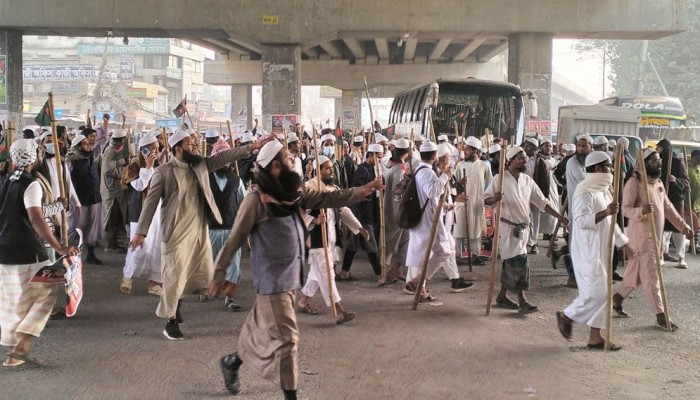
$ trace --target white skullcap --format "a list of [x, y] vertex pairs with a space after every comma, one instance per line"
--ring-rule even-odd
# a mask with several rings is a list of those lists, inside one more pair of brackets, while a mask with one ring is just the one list
[[282, 133], [278, 133], [276, 136], [276, 139], [279, 140], [283, 141], [285, 137], [286, 136]]
[[551, 146], [552, 142], [550, 139], [543, 139], [540, 144], [540, 146], [544, 145], [545, 143], [549, 143]]
[[50, 137], [52, 134], [52, 132], [50, 131], [43, 131], [39, 139], [43, 141], [46, 137]]
[[590, 143], [593, 143], [593, 140], [591, 136], [587, 134], [581, 134], [576, 137], [576, 141], [582, 140], [586, 140]]
[[437, 156], [438, 158], [442, 157], [446, 155], [450, 155], [451, 153], [451, 151], [449, 147], [446, 143], [442, 143], [437, 146]]
[[434, 143], [428, 140], [425, 140], [421, 145], [419, 151], [420, 152], [428, 152], [437, 151], [438, 146]]
[[37, 158], [37, 151], [38, 145], [34, 139], [20, 139], [11, 144], [10, 151], [10, 156], [16, 167], [20, 169], [35, 163]]
[[112, 138], [117, 138], [115, 139], [127, 137], [126, 136], [127, 133], [125, 129], [116, 129], [112, 135]]
[[404, 138], [400, 138], [395, 141], [395, 148], [400, 149], [408, 149], [410, 144], [408, 140]]
[[414, 137], [414, 141], [416, 142], [419, 141], [421, 142], [425, 140], [425, 137], [420, 134], [416, 134]]
[[379, 133], [375, 133], [375, 143], [387, 142], [387, 138], [383, 135]]
[[241, 140], [243, 136], [243, 134], [239, 133], [235, 133], [233, 134], [233, 138], [234, 142], [236, 140]]
[[277, 155], [284, 147], [284, 145], [278, 141], [274, 140], [267, 143], [261, 148], [257, 157], [256, 162], [261, 168], [266, 168], [269, 164]]
[[480, 149], [482, 148], [482, 144], [480, 140], [478, 138], [471, 136], [469, 136], [466, 140], [466, 145], [472, 147], [476, 149]]
[[529, 143], [535, 146], [535, 147], [539, 147], [539, 143], [537, 139], [535, 138], [529, 138], [524, 141], [527, 143]]
[[618, 139], [618, 143], [621, 144], [622, 144], [623, 150], [628, 149], [629, 145], [629, 139], [625, 137], [621, 137]]
[[[322, 165], [331, 160], [327, 157], [323, 155], [320, 155], [318, 159], [318, 160], [320, 163], [320, 165]], [[314, 160], [312, 164], [313, 166], [314, 171], [318, 168], [316, 160]]]
[[288, 144], [291, 143], [299, 141], [299, 138], [296, 133], [291, 133], [288, 135], [287, 142]]
[[439, 135], [437, 138], [438, 142], [443, 141], [448, 141], [448, 136], [446, 135]]
[[524, 150], [519, 146], [513, 146], [507, 151], [506, 155], [506, 159], [509, 160], [510, 160], [516, 156], [521, 153], [524, 153]]
[[150, 133], [143, 134], [139, 141], [138, 146], [140, 148], [147, 146], [158, 141], [156, 135], [154, 135]]
[[190, 136], [189, 130], [185, 129], [179, 129], [174, 132], [175, 133], [168, 138], [168, 143], [170, 147], [174, 147], [176, 145], [184, 139]]
[[596, 145], [604, 145], [608, 143], [608, 139], [604, 136], [598, 136], [594, 139], [593, 144]]
[[649, 148], [645, 148], [642, 152], [642, 154], [645, 161], [649, 156], [650, 156], [655, 153], [658, 153], [653, 149]]
[[617, 142], [613, 139], [612, 139], [608, 141], [608, 148], [611, 149], [615, 148], [615, 147], [617, 144]]
[[377, 143], [373, 144], [370, 144], [368, 147], [368, 152], [377, 153], [383, 153], [384, 151], [384, 149], [382, 145]]
[[390, 140], [387, 145], [390, 146], [395, 146], [395, 140]]
[[490, 146], [488, 150], [489, 154], [492, 154], [497, 153], [501, 151], [501, 147], [499, 144], [495, 144], [491, 146]]
[[593, 151], [593, 152], [589, 153], [585, 160], [585, 167], [596, 165], [603, 162], [607, 160], [608, 161], [610, 162], [610, 158], [605, 151]]
[[217, 138], [219, 137], [219, 133], [218, 130], [214, 129], [208, 129], [205, 133], [205, 137], [208, 138]]
[[334, 142], [336, 141], [336, 137], [332, 134], [325, 134], [321, 136], [321, 141], [324, 142], [328, 140], [332, 140]]
[[253, 134], [249, 133], [245, 133], [242, 137], [241, 139], [241, 143], [247, 143], [255, 141], [255, 137]]
[[358, 135], [354, 137], [353, 140], [354, 143], [363, 143], [364, 141], [364, 137], [362, 135]]
[[86, 139], [86, 136], [85, 136], [81, 134], [77, 134], [73, 139], [71, 143], [71, 147], [75, 147], [79, 145], [82, 141]]
[[563, 150], [566, 151], [576, 151], [576, 145], [574, 144], [563, 144], [562, 147]]

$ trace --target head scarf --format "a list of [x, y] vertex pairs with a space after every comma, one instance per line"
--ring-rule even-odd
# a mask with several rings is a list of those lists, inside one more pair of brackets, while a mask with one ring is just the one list
[[13, 143], [10, 149], [10, 156], [15, 166], [15, 170], [9, 180], [15, 181], [19, 178], [26, 167], [35, 163], [37, 158], [37, 150], [38, 146], [35, 140], [31, 139], [20, 139]]

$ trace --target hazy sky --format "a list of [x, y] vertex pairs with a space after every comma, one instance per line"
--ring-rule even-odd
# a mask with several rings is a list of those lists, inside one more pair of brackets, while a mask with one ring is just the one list
[[[594, 101], [603, 98], [603, 77], [609, 73], [609, 66], [603, 74], [603, 67], [602, 54], [578, 54], [572, 47], [578, 40], [559, 39], [555, 39], [553, 49], [553, 72], [572, 82], [578, 86], [584, 91], [595, 97]], [[605, 94], [609, 94], [612, 88], [609, 79], [605, 79]]]

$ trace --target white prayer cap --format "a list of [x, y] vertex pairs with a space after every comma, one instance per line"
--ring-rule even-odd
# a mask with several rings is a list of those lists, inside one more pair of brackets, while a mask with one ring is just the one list
[[628, 149], [629, 145], [629, 139], [625, 137], [620, 137], [618, 140], [619, 144], [622, 144], [623, 150], [626, 149]]
[[284, 145], [278, 141], [272, 140], [264, 145], [260, 150], [256, 160], [256, 163], [262, 168], [266, 168], [269, 164], [277, 155], [284, 147]]
[[387, 138], [383, 135], [379, 133], [375, 133], [375, 143], [378, 143], [387, 142]]
[[414, 137], [414, 141], [416, 142], [420, 141], [421, 142], [425, 140], [425, 137], [420, 134], [416, 134]]
[[510, 160], [516, 156], [521, 153], [524, 153], [524, 150], [519, 146], [513, 146], [507, 151], [506, 155], [506, 159], [509, 160]]
[[125, 138], [127, 133], [125, 129], [116, 129], [112, 135], [112, 138], [118, 139], [119, 138]]
[[608, 139], [604, 136], [598, 136], [594, 139], [593, 144], [597, 146], [600, 145], [605, 145], [608, 143]]
[[43, 141], [46, 137], [50, 137], [52, 134], [52, 132], [50, 131], [43, 131], [39, 139]]
[[140, 148], [147, 146], [158, 141], [156, 136], [150, 133], [145, 133], [147, 134], [143, 134], [139, 141], [138, 146]]
[[655, 153], [657, 153], [655, 150], [647, 147], [642, 152], [644, 160], [645, 160], [650, 156]]
[[219, 137], [219, 133], [218, 130], [214, 129], [208, 129], [205, 133], [205, 137], [208, 138], [217, 138]]
[[395, 146], [395, 140], [391, 140], [388, 142], [388, 146]]
[[282, 133], [278, 133], [276, 136], [277, 140], [284, 141], [285, 135]]
[[438, 141], [439, 142], [444, 141], [448, 141], [448, 136], [446, 135], [439, 135], [437, 139]]
[[593, 166], [606, 161], [610, 162], [610, 158], [605, 151], [594, 151], [590, 153], [589, 153], [585, 160], [585, 167]]
[[332, 134], [328, 133], [330, 134], [325, 134], [321, 136], [321, 141], [324, 142], [328, 140], [332, 140], [334, 142], [336, 141], [336, 137]]
[[384, 149], [382, 145], [377, 143], [373, 144], [370, 144], [368, 147], [368, 152], [377, 153], [383, 153], [384, 151]]
[[489, 154], [492, 154], [497, 153], [501, 151], [501, 147], [499, 144], [495, 144], [491, 146], [490, 146], [488, 150]]
[[576, 145], [574, 144], [563, 144], [562, 147], [563, 150], [566, 151], [576, 151]]
[[287, 142], [288, 144], [291, 143], [299, 141], [299, 138], [296, 133], [291, 133], [288, 135]]
[[71, 147], [75, 147], [79, 145], [82, 141], [86, 139], [86, 136], [85, 136], [81, 134], [77, 134], [73, 139], [71, 143]]
[[364, 137], [361, 135], [357, 135], [353, 138], [353, 142], [356, 143], [363, 143], [364, 141]]
[[396, 140], [394, 146], [398, 149], [408, 149], [410, 144], [408, 140], [404, 138], [400, 138]]
[[469, 136], [466, 140], [466, 145], [472, 147], [476, 149], [481, 149], [482, 145], [481, 141], [477, 138], [472, 136]]
[[614, 149], [617, 144], [617, 142], [613, 139], [612, 139], [608, 141], [608, 148], [610, 149]]
[[446, 143], [442, 143], [437, 146], [437, 156], [438, 158], [442, 157], [446, 155], [450, 155], [451, 153], [451, 151], [449, 147]]
[[420, 152], [428, 152], [437, 151], [438, 147], [436, 144], [428, 140], [425, 140], [421, 145], [419, 151]]
[[242, 136], [241, 141], [242, 144], [251, 142], [255, 141], [255, 138], [253, 134], [249, 133], [246, 133]]
[[544, 145], [545, 143], [549, 143], [551, 146], [552, 142], [550, 139], [544, 139], [540, 142], [540, 146]]
[[[318, 159], [318, 162], [319, 160], [321, 166], [330, 160], [329, 158], [323, 155], [320, 155]], [[314, 169], [315, 171], [317, 167], [317, 163], [315, 159], [312, 164]]]
[[186, 129], [179, 129], [175, 131], [175, 133], [168, 138], [168, 143], [170, 147], [173, 147], [184, 139], [190, 136], [190, 132]]
[[238, 133], [234, 133], [233, 136], [233, 141], [242, 139], [243, 135], [244, 134]]
[[537, 139], [532, 137], [525, 140], [525, 143], [529, 143], [536, 147], [539, 147], [539, 143]]
[[581, 134], [576, 137], [576, 141], [582, 140], [586, 140], [590, 143], [593, 143], [593, 140], [591, 136], [587, 134]]

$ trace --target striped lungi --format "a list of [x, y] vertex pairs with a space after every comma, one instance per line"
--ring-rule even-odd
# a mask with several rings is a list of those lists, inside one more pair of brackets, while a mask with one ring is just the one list
[[0, 264], [0, 345], [10, 347], [17, 345], [19, 341], [17, 333], [24, 333], [35, 337], [39, 337], [47, 322], [56, 300], [58, 291], [56, 284], [36, 283], [30, 283], [31, 279], [40, 268], [48, 264], [49, 262], [31, 264], [13, 265]]

